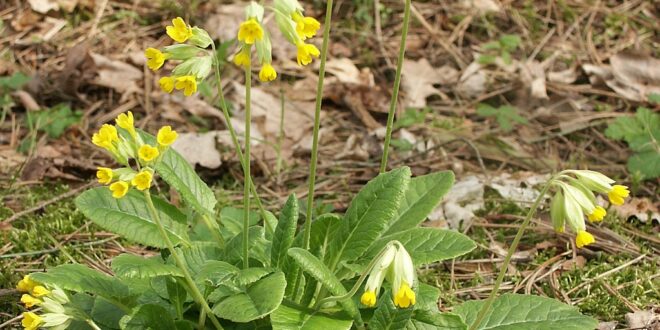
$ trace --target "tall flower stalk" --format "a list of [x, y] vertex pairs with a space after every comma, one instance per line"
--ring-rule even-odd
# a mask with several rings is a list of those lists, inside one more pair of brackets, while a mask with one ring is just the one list
[[406, 0], [405, 4], [403, 26], [402, 31], [395, 78], [388, 115], [384, 146], [380, 167], [380, 173], [386, 172], [388, 156], [393, 126], [394, 116], [396, 111], [402, 71], [402, 67], [405, 56], [406, 43], [409, 25], [411, 6], [411, 0]]
[[251, 181], [250, 156], [251, 112], [251, 68], [247, 67], [245, 70], [245, 131], [244, 135], [245, 139], [244, 156], [244, 194], [243, 198], [244, 204], [243, 231], [243, 239], [242, 243], [243, 257], [243, 264], [244, 268], [249, 268], [249, 225], [250, 193]]

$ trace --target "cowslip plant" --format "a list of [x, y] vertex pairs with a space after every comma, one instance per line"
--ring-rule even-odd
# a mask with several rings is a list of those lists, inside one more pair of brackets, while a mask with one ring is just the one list
[[[420, 226], [453, 184], [453, 172], [445, 171], [414, 177], [407, 166], [387, 171], [387, 151], [382, 157], [380, 174], [366, 184], [351, 201], [344, 215], [330, 213], [314, 215], [312, 211], [318, 143], [319, 117], [333, 1], [327, 1], [322, 50], [305, 43], [321, 27], [317, 21], [305, 16], [296, 0], [276, 0], [272, 8], [281, 30], [297, 48], [297, 62], [303, 66], [319, 55], [320, 63], [306, 218], [302, 227], [298, 227], [300, 208], [296, 196], [291, 194], [277, 216], [262, 207], [250, 176], [249, 123], [253, 44], [266, 82], [276, 78], [270, 70], [270, 45], [259, 45], [268, 35], [262, 23], [264, 8], [254, 2], [247, 6], [245, 19], [236, 34], [240, 45], [233, 61], [246, 71], [246, 126], [244, 151], [238, 142], [224, 101], [214, 43], [202, 29], [190, 26], [178, 17], [165, 31], [178, 45], [145, 52], [150, 69], [158, 70], [166, 60], [182, 61], [161, 85], [165, 91], [182, 90], [185, 96], [194, 94], [198, 82], [214, 69], [222, 110], [245, 174], [243, 210], [229, 206], [219, 207], [214, 194], [179, 153], [170, 148], [178, 134], [166, 125], [155, 136], [134, 127], [133, 113], [119, 114], [114, 124], [104, 124], [92, 138], [92, 142], [109, 153], [121, 168], [99, 167], [96, 177], [101, 185], [77, 196], [75, 205], [95, 224], [132, 242], [152, 248], [156, 253], [148, 258], [125, 253], [112, 259], [110, 275], [79, 264], [57, 266], [41, 273], [32, 273], [18, 283], [17, 289], [25, 293], [21, 300], [27, 309], [21, 322], [26, 329], [210, 329], [272, 328], [277, 329], [468, 329], [586, 329], [595, 327], [595, 321], [570, 307], [548, 298], [511, 294], [495, 297], [512, 254], [543, 197], [536, 200], [512, 244], [489, 300], [471, 301], [457, 307], [452, 314], [438, 311], [439, 290], [418, 280], [415, 268], [462, 256], [477, 247], [471, 239], [456, 231]], [[553, 222], [558, 230], [566, 224], [576, 232], [578, 247], [590, 244], [583, 215], [596, 222], [604, 218], [604, 208], [596, 206], [593, 192], [608, 194], [612, 204], [621, 204], [628, 190], [595, 171], [564, 171], [553, 177], [542, 190], [541, 197], [552, 187], [560, 193], [553, 202]], [[394, 106], [390, 107], [386, 142], [391, 138]], [[164, 191], [175, 191], [180, 200], [176, 205], [169, 202]], [[405, 37], [403, 32], [399, 63], [403, 61]], [[258, 203], [258, 213], [250, 208], [251, 196]], [[406, 26], [409, 19], [410, 1], [406, 2]], [[171, 189], [154, 189], [165, 184]]]

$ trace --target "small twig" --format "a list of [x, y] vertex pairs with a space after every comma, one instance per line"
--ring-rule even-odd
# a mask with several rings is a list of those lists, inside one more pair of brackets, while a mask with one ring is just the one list
[[571, 294], [595, 281], [599, 280], [619, 271], [629, 266], [638, 262], [647, 256], [643, 254], [636, 258], [606, 272], [602, 273], [595, 277], [587, 280], [583, 282], [579, 285], [568, 291], [567, 294]]
[[10, 217], [0, 222], [0, 227], [8, 224], [28, 214], [35, 212], [44, 208], [49, 205], [64, 199], [68, 198], [77, 194], [81, 191], [86, 189], [96, 184], [95, 182], [91, 182], [84, 185], [65, 193], [55, 197], [40, 204], [34, 207], [19, 212], [14, 214]]

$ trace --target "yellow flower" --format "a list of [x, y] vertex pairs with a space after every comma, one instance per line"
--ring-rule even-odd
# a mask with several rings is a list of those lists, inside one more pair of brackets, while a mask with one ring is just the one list
[[185, 76], [177, 77], [176, 79], [175, 88], [178, 90], [183, 90], [185, 96], [190, 96], [194, 93], [196, 92], [197, 88], [196, 80], [195, 76], [189, 75], [190, 76]]
[[158, 149], [149, 145], [145, 144], [140, 147], [138, 151], [139, 158], [145, 162], [149, 162], [153, 160], [159, 156], [159, 152]]
[[123, 113], [119, 115], [116, 119], [116, 124], [120, 127], [126, 130], [133, 136], [135, 135], [134, 119], [133, 115], [131, 111], [126, 112], [128, 113]]
[[98, 167], [96, 174], [99, 183], [104, 184], [110, 184], [112, 181], [113, 177], [113, 173], [112, 169], [105, 167]]
[[23, 318], [21, 322], [21, 323], [24, 328], [28, 330], [36, 330], [43, 321], [42, 318], [38, 315], [32, 312], [25, 312], [22, 314]]
[[92, 142], [96, 145], [103, 148], [110, 150], [114, 148], [113, 143], [114, 142], [119, 140], [116, 128], [113, 126], [108, 124], [104, 124], [99, 130], [98, 132], [93, 134], [92, 138]]
[[165, 147], [170, 145], [177, 139], [178, 135], [177, 131], [172, 130], [171, 126], [167, 125], [160, 128], [157, 134], [157, 141], [159, 145]]
[[50, 294], [50, 291], [44, 287], [40, 285], [35, 285], [31, 292], [31, 294], [35, 297], [42, 297], [47, 295]]
[[129, 189], [129, 186], [127, 182], [123, 181], [118, 181], [108, 186], [112, 193], [112, 196], [117, 199], [124, 197], [127, 193]]
[[149, 171], [144, 170], [139, 173], [132, 179], [131, 184], [141, 191], [150, 188], [152, 179], [152, 173]]
[[151, 70], [156, 71], [163, 66], [164, 63], [167, 55], [163, 54], [159, 49], [149, 47], [145, 51], [145, 56], [147, 59], [147, 65]]
[[414, 292], [407, 283], [403, 282], [400, 287], [398, 291], [394, 295], [394, 304], [398, 307], [403, 308], [407, 308], [412, 305], [416, 304], [416, 297]]
[[607, 213], [605, 209], [604, 208], [600, 206], [596, 206], [593, 212], [592, 213], [588, 215], [588, 220], [591, 222], [598, 222], [602, 221]]
[[174, 88], [175, 80], [173, 77], [163, 77], [159, 79], [159, 83], [161, 90], [165, 91], [166, 93], [170, 93], [172, 92]]
[[624, 199], [628, 197], [630, 192], [629, 191], [627, 187], [622, 185], [614, 185], [610, 191], [609, 190], [608, 195], [610, 202], [614, 205], [620, 205], [624, 204]]
[[38, 285], [36, 282], [31, 279], [29, 275], [25, 275], [23, 279], [20, 280], [17, 284], [16, 289], [20, 292], [31, 292], [33, 288], [37, 285]]
[[192, 28], [185, 23], [181, 17], [178, 17], [172, 20], [172, 26], [167, 26], [166, 31], [167, 35], [177, 42], [182, 43], [189, 39], [193, 35]]
[[301, 39], [305, 40], [305, 39], [314, 37], [320, 28], [320, 22], [315, 19], [316, 18], [310, 17], [304, 17], [296, 12], [291, 15], [293, 19], [296, 23], [296, 32]]
[[28, 294], [23, 294], [21, 298], [21, 302], [28, 308], [31, 308], [37, 305], [39, 305], [44, 302], [43, 301], [32, 296]]
[[233, 59], [233, 63], [237, 66], [241, 67], [246, 68], [250, 67], [251, 64], [250, 49], [249, 47], [243, 47], [240, 51], [240, 52], [235, 55]]
[[262, 67], [259, 73], [259, 78], [262, 82], [266, 82], [275, 80], [277, 76], [277, 73], [273, 67], [270, 63], [265, 63]]
[[370, 290], [366, 291], [365, 291], [361, 297], [361, 303], [366, 306], [371, 307], [375, 306], [377, 298], [375, 292]]
[[576, 244], [578, 248], [581, 248], [595, 242], [595, 238], [591, 234], [584, 230], [580, 230], [577, 234], [576, 239]]
[[299, 65], [306, 65], [312, 62], [312, 57], [319, 58], [320, 52], [316, 46], [302, 42], [297, 45], [297, 61]]
[[238, 40], [245, 43], [249, 45], [254, 44], [255, 40], [260, 40], [264, 37], [264, 32], [261, 26], [256, 19], [252, 18], [241, 23], [239, 28], [238, 35]]

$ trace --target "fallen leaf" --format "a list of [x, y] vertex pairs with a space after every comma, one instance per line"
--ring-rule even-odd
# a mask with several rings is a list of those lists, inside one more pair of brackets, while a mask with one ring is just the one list
[[485, 14], [491, 12], [499, 12], [502, 10], [501, 6], [498, 1], [494, 0], [461, 0], [461, 6], [466, 10], [480, 14]]
[[647, 198], [632, 198], [624, 204], [619, 206], [613, 206], [617, 213], [623, 217], [628, 219], [634, 217], [644, 223], [648, 222], [650, 220], [660, 222], [660, 202], [653, 202]]
[[543, 65], [537, 61], [533, 60], [532, 61], [522, 62], [520, 64], [520, 77], [523, 84], [529, 88], [530, 95], [536, 99], [548, 99], [546, 88], [546, 82], [545, 69]]
[[562, 264], [562, 269], [568, 271], [578, 269], [583, 269], [586, 264], [586, 258], [580, 255], [575, 256], [577, 257], [564, 261]]
[[578, 79], [577, 67], [573, 66], [569, 68], [561, 71], [554, 71], [547, 74], [548, 81], [557, 83], [570, 84], [574, 83]]
[[625, 318], [629, 329], [658, 329], [653, 325], [660, 326], [660, 314], [656, 314], [654, 310], [644, 310], [625, 314]]
[[25, 156], [17, 152], [14, 148], [10, 147], [2, 147], [0, 150], [0, 175], [4, 176], [13, 175], [15, 170], [25, 162]]
[[596, 330], [615, 330], [619, 322], [613, 321], [609, 322], [599, 322], [599, 323]]
[[474, 98], [480, 96], [484, 93], [486, 89], [486, 85], [488, 78], [487, 74], [483, 71], [482, 67], [479, 63], [475, 61], [466, 67], [460, 77], [456, 91], [470, 98]]
[[123, 94], [120, 103], [124, 102], [128, 95], [139, 92], [141, 90], [137, 83], [139, 81], [143, 78], [143, 72], [131, 65], [121, 61], [109, 59], [109, 58], [102, 55], [91, 52], [89, 54], [93, 62], [97, 75], [91, 83], [98, 85], [111, 88]]
[[610, 57], [610, 65], [606, 65], [598, 66], [590, 64], [584, 64], [582, 67], [589, 77], [591, 83], [595, 86], [605, 84], [618, 94], [630, 100], [641, 102], [645, 102], [651, 94], [660, 94], [660, 60], [654, 58], [649, 56], [630, 53], [620, 53]]
[[31, 9], [38, 13], [45, 14], [52, 10], [59, 10], [59, 5], [56, 0], [27, 0], [30, 5]]
[[446, 99], [448, 97], [434, 86], [436, 84], [446, 84], [450, 81], [455, 81], [459, 73], [451, 71], [450, 67], [443, 67], [441, 72], [436, 71], [426, 59], [423, 58], [417, 61], [404, 60], [402, 71], [402, 89], [405, 94], [405, 107], [420, 108], [425, 107], [427, 103], [426, 99], [431, 96], [438, 95]]
[[216, 147], [216, 143], [217, 131], [211, 131], [204, 133], [179, 133], [179, 136], [172, 146], [172, 148], [178, 152], [193, 166], [198, 164], [206, 168], [213, 169], [220, 167], [222, 163], [221, 156]]

